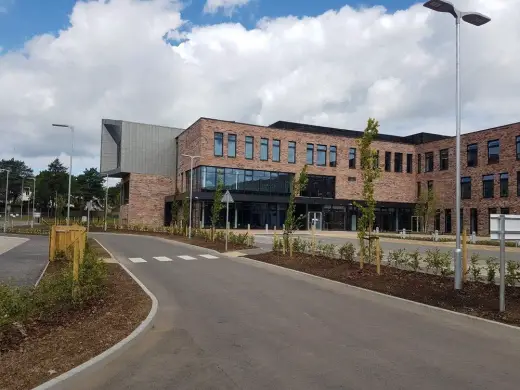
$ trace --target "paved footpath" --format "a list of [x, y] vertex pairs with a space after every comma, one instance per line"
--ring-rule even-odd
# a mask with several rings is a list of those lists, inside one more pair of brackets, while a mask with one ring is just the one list
[[34, 285], [42, 273], [48, 261], [48, 236], [12, 236], [0, 235], [0, 283], [7, 283], [19, 285]]
[[520, 331], [506, 327], [422, 307], [418, 305], [362, 291], [329, 281], [244, 259], [232, 259], [201, 248], [188, 247], [174, 242], [152, 237], [106, 234], [96, 234], [97, 238], [155, 294], [159, 302], [159, 310], [154, 327], [116, 359], [109, 361], [96, 372], [64, 382], [59, 389], [136, 389], [253, 389], [361, 389], [365, 390], [410, 389], [474, 390], [485, 389], [517, 390], [520, 382]]

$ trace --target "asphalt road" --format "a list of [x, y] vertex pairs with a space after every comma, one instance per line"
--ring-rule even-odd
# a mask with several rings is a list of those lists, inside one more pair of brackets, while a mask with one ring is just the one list
[[[407, 302], [354, 289], [347, 286], [244, 259], [232, 259], [204, 249], [199, 249], [152, 237], [97, 234], [97, 238], [158, 297], [159, 310], [155, 326], [117, 359], [108, 362], [95, 373], [67, 381], [59, 389], [198, 389], [296, 389], [300, 390], [333, 389], [415, 389], [469, 390], [486, 389], [517, 390], [520, 385], [520, 331], [513, 329], [427, 308]], [[188, 256], [195, 260], [185, 260], [177, 256]], [[218, 258], [203, 258], [207, 253]]]
[[15, 237], [11, 236], [0, 235], [0, 283], [6, 283], [20, 285], [34, 285], [40, 276], [48, 261], [48, 237], [44, 236], [19, 236]]

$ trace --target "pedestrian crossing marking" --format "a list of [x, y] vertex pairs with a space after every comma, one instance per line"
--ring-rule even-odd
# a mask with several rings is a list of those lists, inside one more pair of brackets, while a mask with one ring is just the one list
[[219, 257], [209, 254], [203, 254], [199, 256], [206, 258], [207, 259], [216, 259]]
[[174, 261], [171, 258], [163, 256], [157, 256], [159, 257], [155, 257], [153, 258], [161, 262], [169, 262]]
[[148, 262], [145, 259], [141, 258], [129, 258], [130, 261], [134, 263], [143, 263]]
[[191, 256], [185, 255], [180, 255], [182, 256], [177, 256], [180, 258], [184, 260], [196, 260], [196, 258]]

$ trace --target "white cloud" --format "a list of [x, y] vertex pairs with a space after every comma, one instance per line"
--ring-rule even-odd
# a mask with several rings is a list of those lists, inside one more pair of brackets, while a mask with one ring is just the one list
[[[77, 128], [75, 170], [98, 164], [101, 118], [123, 119], [182, 127], [187, 126], [201, 116], [265, 124], [280, 120], [291, 120], [361, 130], [367, 118], [373, 114], [381, 122], [381, 133], [401, 134], [425, 131], [454, 134], [454, 21], [448, 15], [432, 13], [419, 5], [390, 15], [381, 7], [357, 10], [347, 7], [312, 18], [288, 17], [262, 20], [254, 30], [247, 30], [239, 24], [195, 26], [187, 32], [178, 30], [186, 21], [181, 20], [180, 5], [168, 0], [113, 0], [109, 2], [78, 2], [71, 15], [70, 26], [56, 36], [40, 35], [27, 42], [23, 50], [0, 53], [0, 158], [21, 157], [38, 169], [43, 168], [56, 156], [69, 151], [70, 139], [66, 130], [50, 127], [53, 122], [71, 123]], [[460, 0], [460, 8], [472, 8], [492, 16], [492, 23], [478, 28], [462, 24], [462, 70], [463, 132], [519, 121], [520, 91], [520, 51], [511, 50], [520, 39], [520, 13], [519, 0]], [[182, 43], [164, 41], [166, 37], [183, 39]]]
[[250, 0], [207, 0], [204, 7], [204, 12], [214, 14], [221, 10], [226, 14], [230, 16], [236, 9], [245, 5], [252, 1]]

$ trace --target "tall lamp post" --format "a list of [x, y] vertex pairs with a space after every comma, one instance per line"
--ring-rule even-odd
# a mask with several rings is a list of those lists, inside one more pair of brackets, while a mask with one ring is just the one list
[[190, 187], [189, 208], [189, 230], [188, 228], [189, 239], [191, 239], [192, 221], [192, 208], [193, 188], [193, 163], [195, 158], [199, 158], [201, 156], [182, 154], [182, 156], [190, 158]]
[[71, 193], [71, 188], [72, 166], [72, 162], [74, 147], [74, 127], [66, 124], [52, 124], [52, 126], [57, 127], [62, 127], [70, 129], [71, 133], [71, 150], [70, 154], [69, 173], [68, 189], [67, 220], [67, 225], [71, 224], [70, 223], [70, 215]]
[[[31, 221], [31, 228], [35, 227], [34, 226], [34, 222], [35, 204], [35, 200], [36, 192], [35, 188], [36, 178], [34, 177], [30, 177], [29, 180], [33, 180], [33, 184], [32, 201], [32, 209], [33, 209]], [[29, 213], [29, 206], [30, 202], [28, 199], [28, 215]]]
[[9, 177], [10, 170], [8, 169], [0, 169], [0, 172], [6, 172], [6, 187], [5, 202], [4, 217], [3, 232], [6, 233], [7, 227], [8, 206]]
[[107, 230], [107, 222], [108, 200], [108, 190], [109, 188], [108, 183], [108, 179], [109, 175], [107, 173], [106, 176], [106, 183], [105, 200], [105, 204], [104, 229], [105, 233]]
[[456, 245], [454, 262], [455, 274], [455, 290], [461, 289], [462, 281], [461, 244], [461, 222], [460, 218], [461, 198], [461, 154], [460, 139], [461, 117], [460, 73], [460, 25], [461, 19], [466, 22], [475, 26], [480, 26], [488, 23], [491, 19], [483, 14], [476, 12], [463, 12], [457, 9], [451, 2], [444, 0], [429, 0], [422, 5], [427, 8], [438, 12], [449, 13], [455, 18], [456, 24], [456, 179]]

